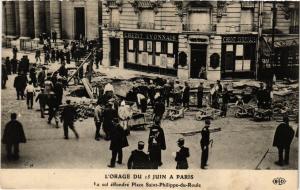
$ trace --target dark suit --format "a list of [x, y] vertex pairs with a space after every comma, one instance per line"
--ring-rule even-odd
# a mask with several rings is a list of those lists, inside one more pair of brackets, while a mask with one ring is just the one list
[[78, 134], [75, 129], [74, 126], [74, 121], [76, 113], [76, 110], [74, 106], [70, 105], [66, 105], [63, 110], [61, 116], [61, 120], [63, 121], [64, 133], [65, 138], [68, 138], [68, 127], [73, 131], [76, 137], [77, 138], [78, 138]]
[[44, 118], [44, 112], [47, 101], [47, 95], [44, 93], [42, 92], [38, 94], [35, 100], [36, 102], [39, 101], [40, 109], [41, 113], [41, 117]]
[[14, 81], [14, 86], [16, 89], [17, 95], [17, 99], [19, 99], [20, 95], [23, 100], [24, 95], [24, 91], [26, 87], [27, 83], [27, 79], [26, 75], [19, 75], [17, 76], [16, 77]]
[[283, 164], [283, 151], [285, 151], [285, 155], [284, 160], [285, 164], [288, 164], [289, 162], [289, 153], [290, 145], [293, 139], [295, 133], [293, 129], [287, 124], [285, 123], [281, 123], [277, 128], [275, 132], [273, 143], [273, 146], [275, 146], [278, 148], [279, 154], [279, 163], [282, 164]]
[[204, 90], [203, 86], [199, 86], [197, 90], [197, 98], [198, 108], [201, 108], [202, 107], [203, 91]]
[[[150, 130], [148, 144], [148, 148], [150, 160], [152, 164], [154, 170], [158, 168], [158, 166], [162, 165], [161, 156], [161, 150], [166, 150], [165, 136], [164, 133], [163, 129], [161, 127], [153, 126]], [[154, 129], [156, 129], [159, 131], [154, 131]]]
[[184, 88], [182, 100], [183, 104], [183, 106], [189, 108], [190, 94], [190, 88], [191, 87], [187, 86]]
[[176, 169], [188, 169], [188, 164], [187, 159], [190, 155], [189, 152], [189, 148], [183, 147], [183, 145], [177, 153], [176, 151], [176, 155], [175, 160], [177, 162]]
[[118, 116], [117, 111], [111, 108], [105, 108], [103, 112], [103, 129], [106, 135], [106, 139], [109, 139], [111, 134], [111, 129], [113, 125], [113, 118], [119, 117]]
[[150, 169], [149, 163], [150, 164], [149, 156], [141, 150], [133, 150], [131, 154], [128, 161], [127, 165], [128, 169]]
[[[19, 143], [26, 143], [26, 138], [24, 133], [22, 124], [19, 121], [15, 120], [11, 120], [6, 124], [3, 135], [2, 142], [4, 144], [6, 144], [6, 148], [8, 160], [9, 159], [13, 158], [18, 159], [19, 157]], [[12, 148], [14, 148], [14, 153], [12, 156]]]
[[111, 133], [111, 138], [110, 149], [112, 152], [112, 156], [110, 165], [113, 166], [115, 166], [116, 158], [118, 155], [118, 163], [122, 164], [122, 148], [127, 147], [128, 145], [128, 143], [126, 135], [124, 130], [119, 124], [115, 124], [112, 126]]
[[202, 151], [201, 158], [201, 168], [204, 168], [207, 164], [209, 149], [210, 133], [209, 129], [206, 127], [204, 127], [201, 132], [202, 137], [200, 143]]

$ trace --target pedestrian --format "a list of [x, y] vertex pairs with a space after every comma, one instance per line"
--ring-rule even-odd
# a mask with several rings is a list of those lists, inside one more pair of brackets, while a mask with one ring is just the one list
[[40, 55], [41, 57], [41, 53], [40, 49], [36, 49], [35, 56], [36, 64], [39, 64], [37, 63], [41, 64], [41, 60]]
[[154, 103], [155, 89], [155, 85], [154, 85], [152, 80], [150, 80], [150, 82], [148, 83], [150, 83], [148, 87], [148, 96], [150, 100], [151, 105], [154, 106], [155, 101]]
[[153, 112], [154, 118], [153, 116], [154, 121], [159, 122], [157, 123], [161, 123], [161, 121], [163, 117], [163, 115], [165, 111], [165, 106], [161, 97], [159, 97], [156, 101], [155, 105], [154, 106]]
[[123, 154], [122, 149], [125, 147], [129, 146], [125, 132], [118, 122], [118, 118], [114, 118], [113, 120], [113, 124], [111, 130], [111, 136], [110, 149], [112, 152], [112, 156], [110, 164], [108, 167], [113, 168], [115, 167], [115, 163], [118, 156], [118, 160], [117, 162], [118, 164], [122, 164]]
[[49, 51], [45, 51], [45, 53], [44, 57], [45, 55], [44, 60], [44, 64], [47, 65], [51, 62], [49, 61], [50, 59], [50, 55]]
[[176, 79], [174, 86], [174, 99], [173, 97], [174, 101], [174, 106], [176, 106], [180, 104], [181, 102], [181, 89], [180, 82], [177, 80]]
[[59, 61], [60, 57], [60, 50], [57, 48], [56, 47], [55, 53], [56, 61]]
[[168, 108], [170, 105], [170, 99], [172, 88], [170, 84], [169, 80], [167, 80], [163, 87], [163, 92], [164, 100]]
[[17, 72], [18, 64], [18, 60], [17, 59], [13, 57], [11, 61], [12, 69], [13, 74], [16, 74]]
[[113, 124], [113, 118], [116, 118], [117, 116], [117, 111], [112, 108], [112, 104], [108, 103], [107, 102], [103, 111], [103, 130], [105, 134], [105, 140], [110, 140], [111, 133], [111, 129]]
[[198, 108], [202, 108], [203, 98], [204, 91], [203, 82], [200, 82], [199, 86], [197, 88], [197, 102]]
[[[3, 134], [2, 143], [7, 145], [6, 146], [7, 158], [9, 160], [13, 159], [14, 160], [18, 160], [19, 158], [19, 143], [26, 143], [26, 139], [22, 124], [18, 121], [17, 120], [17, 114], [15, 113], [11, 113], [11, 121], [8, 122], [5, 126], [4, 132]], [[12, 152], [12, 148], [13, 150], [13, 155]]]
[[78, 140], [79, 136], [77, 132], [75, 129], [74, 125], [74, 121], [76, 113], [76, 110], [74, 106], [70, 104], [72, 102], [69, 100], [66, 101], [67, 105], [63, 108], [63, 110], [61, 114], [61, 122], [63, 122], [64, 134], [64, 139], [68, 139], [69, 138], [68, 133], [68, 128], [70, 128], [74, 133], [76, 138], [77, 138]]
[[54, 48], [51, 48], [51, 52], [50, 50], [51, 54], [51, 62], [54, 63], [55, 63], [56, 59], [56, 53]]
[[36, 97], [35, 102], [39, 101], [41, 116], [41, 118], [45, 118], [44, 114], [46, 103], [47, 105], [47, 96], [44, 91], [44, 88], [42, 88], [41, 87], [40, 92]]
[[59, 56], [61, 64], [65, 63], [65, 55], [62, 49], [59, 51], [59, 54], [60, 58]]
[[11, 62], [9, 58], [10, 57], [6, 57], [5, 63], [7, 75], [10, 75], [11, 73]]
[[46, 72], [45, 74], [46, 67], [43, 66], [42, 69], [38, 74], [38, 76], [37, 80], [38, 84], [40, 87], [44, 87], [45, 77], [46, 79]]
[[57, 32], [54, 30], [52, 33], [52, 37], [53, 43], [56, 43], [57, 37]]
[[258, 108], [265, 108], [266, 106], [266, 99], [267, 95], [266, 91], [264, 87], [264, 82], [263, 84], [261, 81], [260, 86], [258, 90], [256, 95], [257, 99], [257, 104]]
[[25, 64], [27, 64], [26, 61], [26, 56], [23, 56], [20, 61], [19, 64], [18, 71], [19, 73], [22, 72], [26, 74], [27, 73], [26, 70], [27, 65]]
[[127, 105], [126, 104], [124, 100], [123, 100], [120, 105], [120, 107], [118, 107], [118, 115], [120, 120], [120, 124], [121, 126], [125, 131], [126, 135], [129, 135], [130, 133], [130, 128], [128, 126], [128, 121], [132, 115], [131, 110], [130, 112], [130, 107]]
[[151, 169], [149, 157], [143, 150], [144, 148], [144, 144], [146, 144], [142, 141], [139, 141], [138, 144], [138, 148], [136, 150], [132, 151], [127, 163], [127, 168], [130, 169]]
[[18, 74], [15, 78], [14, 82], [14, 86], [16, 90], [17, 94], [17, 99], [18, 101], [21, 97], [22, 101], [24, 98], [24, 91], [26, 87], [27, 83], [27, 79], [26, 75], [24, 75], [22, 71], [18, 73]]
[[190, 94], [190, 88], [188, 82], [185, 82], [185, 85], [183, 90], [183, 94], [182, 98], [183, 106], [184, 107], [188, 109], [189, 108]]
[[7, 70], [6, 69], [6, 65], [2, 63], [2, 69], [1, 67], [2, 71], [1, 74], [2, 72], [1, 79], [2, 79], [1, 88], [4, 89], [6, 88], [6, 83], [8, 79]]
[[33, 65], [30, 70], [29, 73], [30, 80], [31, 80], [35, 88], [37, 86], [37, 82], [36, 71], [36, 64], [33, 64]]
[[189, 148], [185, 147], [184, 146], [184, 140], [183, 138], [179, 138], [177, 142], [178, 147], [180, 148], [176, 153], [175, 161], [177, 162], [176, 169], [188, 169], [188, 163], [187, 159], [190, 155], [189, 152]]
[[57, 102], [59, 106], [60, 105], [62, 104], [63, 93], [63, 89], [62, 78], [59, 78], [55, 84], [53, 90], [57, 98]]
[[28, 109], [32, 109], [33, 105], [33, 98], [35, 95], [35, 89], [33, 85], [32, 81], [29, 81], [29, 82], [25, 89], [25, 92], [27, 100], [27, 107]]
[[222, 94], [222, 102], [221, 111], [221, 115], [222, 117], [226, 117], [227, 115], [228, 105], [230, 97], [229, 92], [227, 88], [228, 87], [224, 87], [224, 90]]
[[206, 169], [208, 158], [209, 152], [210, 136], [210, 130], [209, 132], [210, 123], [211, 123], [209, 119], [206, 119], [205, 121], [205, 125], [201, 132], [201, 136], [202, 136], [200, 143], [202, 152], [201, 157], [201, 169]]
[[39, 44], [43, 44], [43, 34], [41, 32], [39, 35]]
[[161, 154], [161, 150], [166, 150], [165, 136], [164, 133], [163, 129], [157, 124], [155, 124], [151, 127], [148, 140], [148, 150], [151, 163], [152, 167], [152, 169], [156, 169], [164, 163], [162, 163]]
[[47, 94], [48, 94], [53, 91], [54, 87], [53, 83], [51, 79], [51, 76], [48, 76], [49, 74], [48, 72], [47, 76], [47, 78], [44, 83], [45, 91]]
[[145, 95], [140, 92], [137, 93], [137, 100], [139, 109], [140, 107], [141, 113], [145, 113], [147, 109], [147, 99]]
[[63, 62], [58, 71], [58, 74], [62, 77], [66, 77], [67, 79], [68, 75], [68, 71], [65, 66], [65, 62], [64, 64]]
[[54, 118], [56, 124], [56, 128], [60, 127], [58, 125], [59, 120], [58, 119], [57, 113], [58, 109], [58, 105], [57, 98], [54, 92], [52, 90], [48, 95], [47, 93], [47, 97], [48, 113], [48, 124], [51, 124], [51, 120]]
[[65, 54], [66, 59], [66, 63], [69, 64], [70, 64], [71, 59], [70, 54], [70, 52], [67, 48]]
[[[295, 133], [292, 127], [290, 127], [289, 123], [289, 119], [287, 115], [283, 117], [283, 123], [279, 124], [279, 126], [277, 127], [274, 135], [273, 146], [278, 148], [278, 154], [279, 158], [278, 161], [275, 162], [275, 164], [281, 166], [285, 165], [289, 165], [289, 157], [290, 145], [293, 139]], [[283, 158], [283, 152], [285, 152], [284, 159]]]
[[94, 110], [94, 120], [96, 128], [95, 139], [95, 140], [99, 141], [100, 139], [100, 131], [103, 118], [102, 119], [103, 110], [99, 102], [97, 102], [97, 105]]
[[24, 74], [27, 74], [29, 72], [30, 62], [27, 55], [25, 56], [24, 57], [24, 68], [25, 70], [24, 69]]
[[16, 46], [14, 46], [12, 50], [13, 54], [13, 58], [17, 59], [17, 56], [18, 50]]

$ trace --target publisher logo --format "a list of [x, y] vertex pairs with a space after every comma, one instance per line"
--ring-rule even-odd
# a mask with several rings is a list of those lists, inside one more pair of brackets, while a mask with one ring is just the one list
[[286, 180], [285, 179], [281, 177], [278, 177], [273, 179], [273, 184], [278, 185], [282, 185], [286, 183]]

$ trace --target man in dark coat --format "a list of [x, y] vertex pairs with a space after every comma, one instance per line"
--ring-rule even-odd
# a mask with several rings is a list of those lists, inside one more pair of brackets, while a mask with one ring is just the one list
[[163, 129], [158, 125], [156, 124], [154, 124], [152, 128], [150, 130], [148, 142], [148, 147], [149, 155], [153, 170], [154, 169], [156, 169], [163, 164], [161, 160], [161, 150], [166, 150], [165, 136], [164, 133]]
[[5, 63], [6, 67], [7, 75], [10, 75], [11, 73], [11, 62], [9, 58], [10, 57], [6, 57]]
[[17, 100], [21, 99], [20, 98], [20, 96], [23, 101], [24, 97], [24, 91], [27, 85], [27, 79], [26, 75], [23, 74], [23, 72], [19, 72], [14, 81], [14, 87], [16, 88], [17, 96]]
[[166, 102], [167, 106], [168, 108], [170, 104], [170, 99], [172, 88], [168, 80], [164, 85], [163, 87], [163, 91], [164, 101]]
[[63, 63], [59, 69], [58, 72], [61, 77], [66, 77], [67, 79], [68, 75], [68, 71], [65, 67], [65, 63]]
[[6, 87], [6, 83], [8, 79], [7, 70], [6, 69], [6, 65], [2, 63], [2, 69], [1, 67], [2, 71], [2, 76], [1, 74], [2, 81], [1, 85], [2, 89], [5, 89]]
[[205, 126], [202, 130], [201, 133], [202, 137], [200, 143], [202, 151], [201, 158], [201, 169], [206, 169], [208, 158], [209, 149], [210, 139], [210, 133], [209, 129], [210, 125], [210, 120], [208, 119], [206, 120], [205, 121]]
[[12, 70], [13, 74], [16, 74], [17, 73], [18, 61], [16, 58], [14, 58], [11, 60]]
[[30, 79], [32, 82], [35, 88], [37, 86], [37, 82], [36, 71], [36, 66], [34, 63], [31, 69], [30, 68], [29, 75]]
[[57, 98], [57, 102], [59, 106], [60, 105], [62, 104], [63, 92], [63, 85], [61, 79], [58, 79], [54, 86], [54, 92]]
[[185, 139], [181, 138], [180, 139], [179, 138], [177, 142], [179, 149], [180, 147], [180, 150], [176, 152], [175, 162], [176, 161], [177, 162], [176, 169], [188, 169], [188, 164], [187, 159], [190, 155], [189, 152], [189, 148], [185, 147], [184, 146], [184, 140]]
[[137, 149], [133, 151], [132, 152], [128, 160], [128, 161], [127, 165], [128, 169], [150, 169], [150, 163], [149, 156], [143, 151], [144, 147], [144, 143], [143, 141], [139, 141], [138, 144], [138, 149]]
[[44, 67], [41, 68], [43, 69], [39, 72], [38, 77], [38, 83], [40, 87], [44, 87], [45, 77], [46, 79], [46, 73], [45, 72], [46, 68]]
[[41, 118], [44, 118], [44, 112], [47, 101], [47, 96], [44, 91], [44, 88], [41, 88], [41, 91], [37, 96], [35, 100], [36, 102], [39, 101], [41, 116]]
[[105, 135], [105, 140], [109, 140], [110, 139], [112, 124], [113, 126], [113, 118], [115, 118], [119, 115], [118, 114], [116, 110], [112, 108], [112, 104], [108, 103], [105, 106], [103, 113], [103, 128]]
[[26, 73], [26, 61], [25, 56], [23, 56], [20, 61], [19, 63], [18, 72], [20, 73], [21, 72]]
[[17, 59], [17, 54], [18, 50], [16, 46], [14, 46], [12, 50], [13, 54], [13, 57]]
[[185, 82], [185, 86], [183, 91], [183, 95], [182, 99], [183, 105], [185, 108], [189, 108], [190, 94], [190, 88], [187, 82]]
[[74, 133], [77, 139], [80, 137], [75, 129], [74, 125], [74, 121], [76, 113], [76, 110], [74, 106], [70, 104], [70, 100], [68, 100], [66, 101], [67, 105], [64, 108], [61, 114], [61, 122], [63, 122], [64, 134], [64, 138], [66, 139], [70, 138], [68, 136], [68, 128], [70, 128]]
[[117, 156], [118, 156], [118, 160], [117, 162], [118, 164], [122, 164], [122, 159], [123, 155], [122, 152], [122, 148], [127, 147], [128, 145], [128, 143], [125, 131], [121, 126], [118, 121], [118, 118], [114, 118], [113, 120], [113, 124], [111, 127], [111, 138], [110, 149], [112, 152], [112, 156], [110, 164], [108, 167], [114, 168]]
[[[283, 119], [283, 123], [280, 124], [277, 128], [275, 132], [273, 143], [273, 147], [274, 146], [278, 148], [279, 158], [279, 160], [275, 162], [275, 164], [281, 166], [290, 164], [289, 163], [289, 155], [290, 145], [293, 139], [295, 133], [292, 127], [289, 126], [289, 120], [288, 116], [284, 116]], [[283, 158], [283, 150], [285, 152], [284, 161]]]
[[154, 107], [153, 111], [154, 115], [154, 121], [158, 121], [160, 124], [161, 119], [162, 120], [164, 112], [165, 112], [165, 106], [162, 100], [163, 99], [159, 97], [156, 101]]
[[48, 95], [47, 98], [47, 102], [49, 115], [48, 120], [48, 124], [51, 124], [51, 121], [54, 117], [56, 124], [56, 128], [58, 128], [58, 116], [57, 118], [58, 105], [57, 98], [54, 92], [51, 91]]
[[52, 37], [53, 43], [56, 43], [57, 37], [57, 32], [54, 30], [52, 33]]
[[227, 88], [228, 87], [224, 87], [224, 90], [222, 94], [222, 101], [221, 112], [222, 110], [221, 115], [222, 117], [226, 117], [227, 115], [228, 105], [230, 97], [229, 92]]
[[200, 83], [197, 89], [197, 98], [198, 108], [202, 108], [203, 94], [204, 94], [203, 90], [204, 92], [203, 82], [200, 82]]
[[[19, 143], [26, 143], [26, 138], [24, 133], [22, 124], [18, 121], [15, 119], [17, 119], [17, 115], [16, 113], [12, 113], [11, 116], [11, 121], [6, 124], [5, 127], [3, 135], [2, 142], [4, 144], [6, 144], [7, 157], [10, 161], [11, 159], [18, 160], [19, 158]], [[14, 149], [14, 153], [12, 155], [12, 148]]]
[[256, 97], [257, 95], [257, 104], [258, 108], [266, 108], [266, 104], [267, 94], [266, 90], [264, 88], [264, 83], [260, 83], [260, 87], [257, 92]]

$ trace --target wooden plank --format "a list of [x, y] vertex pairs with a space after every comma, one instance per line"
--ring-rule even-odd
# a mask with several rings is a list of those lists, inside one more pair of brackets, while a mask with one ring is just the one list
[[83, 84], [89, 96], [89, 97], [93, 99], [94, 97], [92, 90], [91, 84], [89, 82], [87, 78], [83, 78], [82, 81]]
[[71, 78], [75, 78], [74, 77], [78, 72], [81, 67], [83, 67], [83, 65], [87, 62], [89, 58], [92, 54], [92, 52], [90, 53], [89, 54], [77, 69], [71, 76], [68, 80], [67, 83], [68, 83], [73, 79]]

